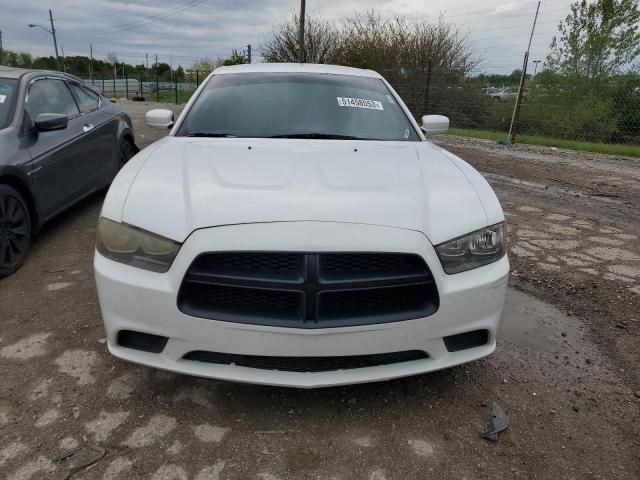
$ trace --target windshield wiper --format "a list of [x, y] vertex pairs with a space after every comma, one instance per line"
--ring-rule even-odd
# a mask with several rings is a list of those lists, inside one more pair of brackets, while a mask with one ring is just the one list
[[348, 140], [371, 140], [371, 139], [354, 136], [343, 135], [337, 134], [315, 133], [296, 133], [290, 134], [275, 135], [268, 138], [280, 138], [303, 139], [325, 139]]
[[191, 137], [229, 137], [233, 138], [237, 136], [228, 133], [210, 132], [194, 132], [196, 133], [191, 133], [186, 136]]

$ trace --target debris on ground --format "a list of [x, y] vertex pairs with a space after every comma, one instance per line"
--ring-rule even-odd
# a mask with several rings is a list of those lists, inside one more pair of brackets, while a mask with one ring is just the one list
[[509, 419], [502, 408], [495, 402], [492, 405], [491, 411], [487, 421], [486, 427], [484, 432], [480, 433], [480, 437], [493, 441], [497, 441], [499, 434], [507, 429], [509, 423]]
[[98, 455], [82, 464], [76, 466], [69, 470], [63, 480], [67, 480], [77, 473], [94, 465], [106, 455], [106, 450], [101, 446], [87, 442], [76, 447], [65, 451], [53, 459], [53, 463], [58, 463], [63, 461], [74, 455], [80, 451], [86, 449], [93, 451]]

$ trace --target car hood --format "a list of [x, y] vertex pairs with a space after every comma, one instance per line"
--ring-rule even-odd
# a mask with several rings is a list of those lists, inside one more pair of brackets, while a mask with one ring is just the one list
[[[304, 221], [342, 222], [389, 226], [422, 232], [435, 244], [486, 226], [492, 216], [501, 220], [502, 210], [488, 217], [479, 190], [472, 185], [480, 180], [468, 178], [473, 169], [465, 164], [469, 171], [465, 171], [450, 154], [428, 142], [391, 142], [273, 139], [201, 138], [167, 137], [146, 150], [120, 173], [107, 198], [103, 214], [180, 242], [196, 229], [226, 225], [250, 223]], [[122, 197], [119, 216], [113, 208], [118, 196]]]

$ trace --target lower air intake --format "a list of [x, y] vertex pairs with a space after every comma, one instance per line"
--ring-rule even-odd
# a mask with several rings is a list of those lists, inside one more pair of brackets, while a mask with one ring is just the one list
[[449, 336], [443, 338], [448, 352], [455, 352], [486, 345], [489, 340], [489, 334], [488, 330], [476, 330], [470, 332]]
[[379, 354], [348, 356], [322, 357], [284, 357], [244, 355], [221, 353], [205, 351], [192, 351], [182, 357], [187, 360], [224, 365], [233, 365], [257, 369], [305, 373], [312, 373], [363, 368], [401, 363], [429, 358], [428, 353], [421, 351], [414, 350], [408, 351]]
[[119, 346], [141, 351], [152, 353], [161, 353], [164, 349], [168, 341], [167, 337], [127, 330], [123, 330], [118, 333], [117, 342]]

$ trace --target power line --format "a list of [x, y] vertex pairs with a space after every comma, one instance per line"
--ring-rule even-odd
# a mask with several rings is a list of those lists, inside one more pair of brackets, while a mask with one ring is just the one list
[[485, 9], [472, 12], [468, 12], [457, 14], [451, 15], [447, 15], [446, 10], [443, 16], [451, 18], [474, 15], [478, 15], [482, 14], [486, 15], [487, 13], [491, 14], [495, 14], [495, 13], [500, 11], [512, 9], [516, 6], [527, 5], [532, 4], [530, 5], [535, 5], [536, 1], [527, 0], [529, 1], [525, 1], [502, 6], [503, 7], [498, 7], [488, 12], [486, 8]]
[[[131, 7], [143, 6], [157, 0], [143, 0], [138, 3], [129, 3], [124, 6], [120, 7], [112, 7], [101, 11], [95, 12], [87, 12], [85, 4], [83, 7], [83, 12], [76, 12], [70, 13], [68, 17], [56, 17], [56, 20], [60, 21], [61, 20], [76, 19], [80, 16], [91, 16], [93, 17], [98, 16], [103, 17], [112, 15], [116, 13], [119, 13]], [[102, 1], [98, 2], [94, 4], [103, 3]]]
[[156, 21], [167, 17], [174, 14], [179, 13], [195, 6], [203, 2], [205, 0], [190, 0], [185, 3], [177, 7], [173, 7], [159, 14], [143, 20], [134, 21], [127, 24], [121, 25], [113, 29], [102, 30], [98, 31], [91, 31], [95, 33], [112, 33], [129, 30], [133, 28], [138, 28], [142, 26], [147, 25]]
[[[506, 48], [505, 45], [495, 45], [497, 46], [483, 47], [478, 47], [479, 50], [487, 50], [498, 49], [502, 49]], [[545, 46], [549, 47], [547, 43], [537, 42], [539, 43], [533, 43], [530, 45], [535, 46]], [[521, 56], [521, 52], [520, 54], [515, 54], [515, 56]]]
[[[522, 29], [525, 27], [529, 27], [530, 23], [528, 24], [517, 24], [505, 26], [497, 27], [486, 28], [474, 30], [470, 30], [466, 33], [471, 33], [492, 32], [498, 30], [502, 31], [506, 30], [517, 29]], [[553, 20], [549, 20], [544, 22], [538, 22], [539, 25], [545, 25], [545, 26], [553, 24], [553, 25], [557, 25], [557, 22]]]
[[[508, 38], [508, 39], [521, 38], [521, 35], [501, 35], [499, 36], [479, 38], [474, 38], [472, 39], [474, 43], [477, 42], [487, 41], [492, 40], [496, 40]], [[542, 35], [554, 35], [558, 33], [555, 29], [554, 31], [544, 32], [536, 32], [534, 36], [539, 37]], [[525, 34], [528, 35], [528, 32]]]

